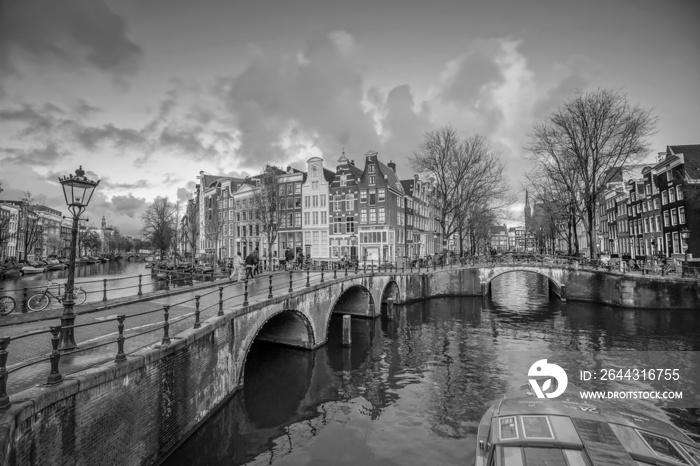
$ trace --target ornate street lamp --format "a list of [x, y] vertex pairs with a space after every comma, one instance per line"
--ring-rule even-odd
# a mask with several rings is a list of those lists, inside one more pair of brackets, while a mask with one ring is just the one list
[[68, 277], [65, 289], [64, 309], [61, 319], [61, 335], [59, 348], [64, 351], [76, 349], [73, 326], [75, 318], [73, 309], [74, 301], [74, 280], [76, 256], [76, 247], [79, 217], [86, 209], [99, 182], [90, 180], [85, 177], [85, 171], [81, 167], [75, 171], [75, 175], [70, 175], [59, 179], [63, 189], [64, 195], [68, 209], [73, 215]]
[[686, 268], [688, 265], [688, 240], [690, 236], [690, 230], [686, 227], [684, 227], [680, 232], [682, 239], [683, 237], [685, 249], [684, 247], [685, 258]]

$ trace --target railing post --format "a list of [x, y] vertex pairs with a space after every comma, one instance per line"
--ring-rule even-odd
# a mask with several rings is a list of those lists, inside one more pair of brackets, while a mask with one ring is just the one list
[[138, 296], [142, 296], [142, 276], [143, 275], [139, 274], [138, 295], [137, 293]]
[[273, 297], [273, 278], [272, 271], [269, 276], [269, 288], [268, 299], [272, 299]]
[[244, 286], [244, 299], [243, 306], [247, 306], [249, 305], [248, 298], [248, 279], [245, 279]]
[[334, 267], [333, 271], [334, 273], [334, 277], [333, 275], [334, 280], [337, 279], [337, 267]]
[[310, 287], [310, 269], [307, 269], [307, 276], [306, 287]]
[[345, 275], [347, 278], [348, 274], [348, 265], [346, 262], [345, 267]]
[[322, 263], [321, 266], [321, 278], [320, 282], [323, 283], [324, 283], [324, 268]]
[[103, 297], [102, 301], [104, 302], [107, 301], [107, 279], [103, 279]]
[[170, 274], [166, 274], [166, 291], [169, 291], [170, 289]]
[[22, 313], [27, 313], [28, 311], [28, 291], [27, 287], [24, 287], [23, 290], [22, 310]]
[[169, 316], [169, 312], [170, 306], [165, 304], [164, 309], [164, 333], [162, 341], [162, 345], [168, 345], [172, 342], [169, 336], [169, 321], [168, 323]]
[[52, 336], [51, 340], [52, 350], [50, 357], [51, 371], [47, 379], [47, 385], [53, 385], [59, 383], [63, 380], [62, 376], [59, 371], [60, 352], [58, 351], [59, 339], [59, 334], [61, 330], [61, 326], [52, 326], [50, 329]]
[[196, 329], [201, 327], [200, 320], [200, 295], [196, 295], [195, 298], [196, 307], [195, 310], [195, 319], [194, 328]]
[[356, 264], [355, 270], [355, 274], [357, 274], [359, 270], [359, 264]]
[[363, 273], [366, 273], [366, 261], [365, 259], [363, 266]]
[[288, 291], [289, 293], [293, 292], [293, 285], [292, 287], [293, 279], [293, 272], [291, 269], [289, 272], [289, 289]]
[[434, 267], [434, 272], [437, 268], [437, 263], [434, 259], [433, 263]]
[[118, 346], [118, 352], [115, 358], [115, 363], [126, 361], [126, 356], [124, 352], [124, 341], [125, 339], [123, 335], [124, 327], [124, 321], [126, 316], [123, 314], [117, 316], [118, 326], [118, 336], [117, 340]]
[[10, 343], [11, 339], [10, 337], [2, 337], [0, 340], [0, 410], [6, 409], [12, 404], [7, 393], [7, 385], [8, 373], [6, 367], [6, 362], [8, 357], [8, 353], [7, 349]]
[[217, 316], [222, 316], [224, 315], [223, 306], [223, 288], [221, 285], [219, 288], [219, 312], [218, 310]]

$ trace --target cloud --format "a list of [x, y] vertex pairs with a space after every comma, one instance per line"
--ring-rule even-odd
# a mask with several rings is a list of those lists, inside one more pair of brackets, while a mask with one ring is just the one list
[[0, 147], [0, 159], [4, 165], [14, 164], [27, 165], [41, 165], [52, 164], [66, 158], [71, 154], [61, 150], [53, 143], [48, 143], [43, 146], [25, 149], [15, 148], [6, 148]]
[[5, 0], [2, 4], [2, 14], [0, 18], [0, 75], [19, 75], [18, 58], [38, 63], [61, 66], [67, 69], [85, 67], [95, 68], [112, 75], [119, 82], [126, 76], [134, 74], [138, 67], [142, 54], [141, 48], [127, 37], [125, 20], [112, 11], [104, 0], [73, 0], [58, 2], [51, 0]]
[[127, 195], [112, 196], [111, 201], [114, 207], [114, 211], [117, 213], [123, 214], [133, 219], [137, 213], [144, 211], [147, 204], [147, 199], [135, 197], [130, 193]]
[[220, 81], [218, 88], [239, 133], [240, 146], [236, 152], [243, 166], [257, 166], [262, 161], [286, 164], [292, 159], [304, 159], [308, 150], [337, 154], [342, 146], [349, 147], [360, 153], [380, 145], [371, 116], [365, 112], [361, 103], [364, 96], [360, 54], [361, 49], [350, 34], [340, 31], [311, 37], [302, 51], [294, 55], [274, 55], [257, 50], [250, 58], [249, 64], [239, 75]]

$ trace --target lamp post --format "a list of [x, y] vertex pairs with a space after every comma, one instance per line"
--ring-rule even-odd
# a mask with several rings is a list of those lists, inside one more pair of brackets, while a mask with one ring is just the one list
[[681, 237], [682, 237], [684, 241], [684, 245], [685, 261], [686, 267], [688, 267], [688, 240], [690, 236], [690, 230], [686, 227], [685, 227], [680, 231]]
[[68, 351], [76, 348], [73, 325], [76, 317], [73, 310], [74, 300], [74, 282], [76, 255], [76, 247], [79, 217], [86, 209], [99, 182], [90, 180], [85, 177], [85, 171], [81, 167], [75, 171], [75, 175], [69, 175], [59, 179], [69, 211], [73, 214], [69, 263], [68, 278], [65, 289], [64, 309], [61, 318], [61, 331], [59, 347], [62, 351]]

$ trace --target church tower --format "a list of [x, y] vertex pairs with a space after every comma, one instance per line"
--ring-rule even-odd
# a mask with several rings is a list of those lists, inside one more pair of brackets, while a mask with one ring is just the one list
[[103, 233], [106, 229], [106, 220], [104, 215], [102, 218], [101, 224], [101, 228], [103, 231]]
[[527, 232], [531, 226], [531, 217], [532, 213], [529, 201], [529, 194], [526, 190], [525, 205], [524, 210], [525, 228]]

